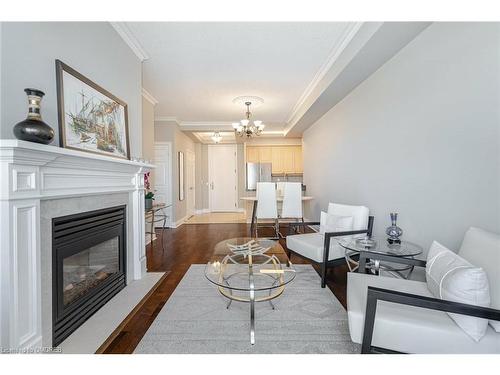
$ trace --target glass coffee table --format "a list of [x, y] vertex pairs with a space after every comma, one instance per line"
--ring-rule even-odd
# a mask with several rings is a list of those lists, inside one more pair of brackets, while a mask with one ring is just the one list
[[[227, 306], [228, 310], [233, 301], [250, 303], [250, 344], [255, 344], [255, 302], [268, 302], [273, 310], [274, 308], [272, 301], [283, 293], [287, 284], [294, 280], [296, 274], [294, 269], [278, 241], [262, 239], [254, 239], [247, 237], [228, 239], [220, 242], [215, 246], [213, 254], [205, 269], [205, 277], [217, 287], [221, 295], [228, 299]], [[253, 240], [252, 248], [243, 246]]]
[[367, 269], [371, 270], [374, 274], [379, 274], [380, 270], [386, 271], [395, 276], [403, 278], [409, 278], [415, 265], [425, 265], [425, 261], [417, 257], [423, 253], [423, 247], [408, 241], [401, 241], [401, 243], [395, 243], [391, 244], [384, 238], [358, 238], [340, 239], [339, 243], [346, 251], [346, 261], [351, 263], [357, 263], [352, 259], [354, 255], [359, 255], [358, 272], [365, 273]]

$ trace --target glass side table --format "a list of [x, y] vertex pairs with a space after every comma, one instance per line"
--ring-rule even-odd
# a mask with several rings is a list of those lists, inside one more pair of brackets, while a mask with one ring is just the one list
[[[339, 243], [345, 250], [346, 261], [351, 265], [357, 263], [355, 269], [364, 274], [368, 270], [375, 274], [379, 274], [380, 270], [386, 271], [395, 276], [408, 279], [413, 271], [414, 266], [419, 265], [425, 265], [425, 260], [418, 259], [418, 256], [422, 254], [423, 248], [418, 245], [408, 241], [403, 241], [399, 244], [389, 244], [385, 238], [375, 238], [373, 237], [369, 239], [365, 238], [358, 238], [340, 239]], [[357, 262], [352, 258], [359, 255], [359, 261]]]
[[163, 234], [164, 229], [166, 224], [166, 222], [169, 217], [165, 212], [164, 209], [170, 207], [163, 203], [159, 203], [152, 206], [152, 208], [145, 210], [145, 218], [146, 224], [150, 224], [150, 230], [145, 233], [150, 234], [151, 238], [151, 246], [154, 250], [154, 242], [152, 237], [156, 235], [155, 228], [155, 224], [161, 222], [162, 232], [161, 230], [160, 237], [162, 250], [164, 251]]

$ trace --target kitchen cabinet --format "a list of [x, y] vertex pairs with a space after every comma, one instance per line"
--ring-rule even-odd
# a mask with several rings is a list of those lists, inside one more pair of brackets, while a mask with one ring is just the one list
[[259, 149], [256, 147], [247, 147], [246, 152], [246, 154], [247, 162], [252, 163], [256, 163], [260, 162], [259, 157]]
[[297, 173], [303, 173], [303, 164], [302, 147], [300, 146], [295, 146], [294, 153], [293, 152], [294, 162], [294, 167], [296, 171], [301, 171]]
[[272, 158], [272, 173], [275, 174], [283, 173], [283, 157], [282, 148], [280, 147], [273, 147], [271, 148]]
[[260, 163], [272, 163], [272, 148], [270, 147], [259, 147], [259, 159]]
[[283, 173], [287, 173], [288, 174], [292, 173], [296, 173], [294, 159], [294, 154], [295, 150], [294, 147], [283, 147], [281, 151], [282, 155], [283, 165]]
[[300, 145], [280, 145], [278, 146], [246, 146], [246, 162], [272, 163], [272, 174], [299, 174], [303, 173], [302, 148]]

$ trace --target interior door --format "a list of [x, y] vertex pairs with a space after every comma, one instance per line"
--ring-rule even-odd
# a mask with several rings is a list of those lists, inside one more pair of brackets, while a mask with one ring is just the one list
[[191, 151], [186, 151], [186, 187], [187, 191], [186, 198], [187, 215], [190, 216], [194, 215], [195, 209], [195, 154]]
[[237, 167], [236, 144], [231, 145], [208, 145], [209, 177], [209, 206], [210, 210], [215, 212], [234, 211], [237, 209]]

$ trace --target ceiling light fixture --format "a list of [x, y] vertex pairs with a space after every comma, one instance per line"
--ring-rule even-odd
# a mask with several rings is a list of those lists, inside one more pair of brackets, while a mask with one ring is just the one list
[[234, 130], [237, 135], [241, 137], [245, 136], [249, 138], [253, 136], [259, 136], [262, 132], [265, 126], [260, 120], [249, 120], [252, 114], [250, 111], [250, 107], [253, 103], [251, 98], [261, 104], [263, 103], [263, 99], [256, 97], [250, 97], [239, 97], [234, 99], [232, 103], [240, 103], [242, 98], [244, 98], [247, 100], [243, 103], [247, 108], [245, 115], [246, 115], [246, 118], [232, 124]]
[[221, 142], [222, 141], [222, 137], [219, 132], [214, 132], [212, 136], [211, 137], [211, 138], [214, 142], [215, 143], [217, 144]]

